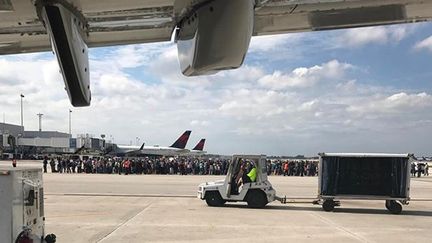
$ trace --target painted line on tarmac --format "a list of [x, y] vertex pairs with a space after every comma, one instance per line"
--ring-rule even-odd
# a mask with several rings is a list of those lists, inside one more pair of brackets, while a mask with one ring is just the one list
[[95, 242], [100, 242], [106, 240], [104, 239], [108, 239], [109, 236], [113, 234], [120, 228], [127, 224], [127, 223], [131, 221], [150, 208], [151, 204], [151, 203], [142, 208], [142, 210], [141, 210], [127, 219], [123, 222], [119, 224], [112, 230], [107, 234]]
[[409, 201], [424, 201], [429, 202], [427, 201], [432, 201], [432, 198], [418, 198], [414, 199], [410, 199]]
[[316, 213], [310, 213], [311, 215], [316, 217], [317, 218], [322, 222], [328, 225], [329, 226], [334, 228], [342, 232], [346, 233], [346, 235], [353, 239], [358, 241], [361, 242], [370, 242], [368, 239], [364, 237], [359, 234], [354, 232], [343, 226], [338, 224], [335, 222]]
[[196, 198], [196, 196], [194, 195], [180, 195], [160, 194], [122, 194], [102, 193], [45, 193], [45, 195], [50, 196], [78, 196], [99, 197], [137, 197], [158, 198]]

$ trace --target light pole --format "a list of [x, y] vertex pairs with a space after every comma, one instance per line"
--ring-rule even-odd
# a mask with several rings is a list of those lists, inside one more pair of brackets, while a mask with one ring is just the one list
[[20, 94], [21, 102], [21, 125], [23, 128], [23, 98], [26, 97], [22, 94]]
[[71, 138], [72, 138], [71, 129], [71, 116], [72, 110], [69, 109], [69, 133]]
[[23, 157], [23, 148], [24, 147], [20, 146], [22, 134], [20, 132], [17, 137], [18, 138], [16, 144], [17, 144], [18, 152], [21, 150], [20, 157], [21, 160]]
[[43, 131], [42, 130], [42, 125], [41, 127], [42, 122], [42, 118], [43, 114], [39, 113], [37, 115], [39, 118], [39, 132]]

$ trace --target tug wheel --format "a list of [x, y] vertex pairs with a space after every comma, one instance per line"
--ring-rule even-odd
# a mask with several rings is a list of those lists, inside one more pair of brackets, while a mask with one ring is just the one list
[[245, 198], [249, 208], [264, 208], [267, 204], [268, 202], [266, 194], [261, 190], [256, 189], [254, 190], [249, 190]]
[[225, 201], [221, 196], [219, 192], [220, 191], [208, 191], [207, 193], [206, 191], [205, 199], [208, 206], [217, 207], [223, 206], [225, 203]]

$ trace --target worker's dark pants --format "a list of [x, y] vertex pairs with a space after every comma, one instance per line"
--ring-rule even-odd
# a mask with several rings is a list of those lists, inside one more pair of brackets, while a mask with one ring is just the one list
[[252, 182], [251, 181], [248, 175], [247, 177], [247, 174], [243, 174], [242, 179], [243, 184], [248, 183]]

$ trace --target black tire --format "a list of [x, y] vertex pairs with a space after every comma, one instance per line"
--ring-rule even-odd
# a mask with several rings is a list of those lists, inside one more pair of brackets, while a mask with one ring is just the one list
[[389, 207], [388, 210], [393, 214], [400, 214], [402, 211], [402, 205], [396, 201], [392, 200], [390, 200], [389, 204], [388, 202]]
[[266, 194], [261, 190], [257, 189], [251, 189], [253, 190], [249, 190], [247, 194], [245, 199], [247, 203], [249, 208], [264, 208], [267, 204], [268, 202]]
[[220, 191], [208, 191], [207, 193], [206, 191], [205, 199], [208, 206], [217, 207], [223, 206], [225, 203], [225, 201], [221, 196], [219, 192]]
[[390, 206], [391, 200], [387, 200], [386, 199], [385, 204], [386, 209], [390, 211]]
[[334, 201], [330, 199], [331, 200], [325, 200], [322, 205], [323, 210], [327, 212], [329, 212], [333, 211], [335, 206], [335, 202]]

